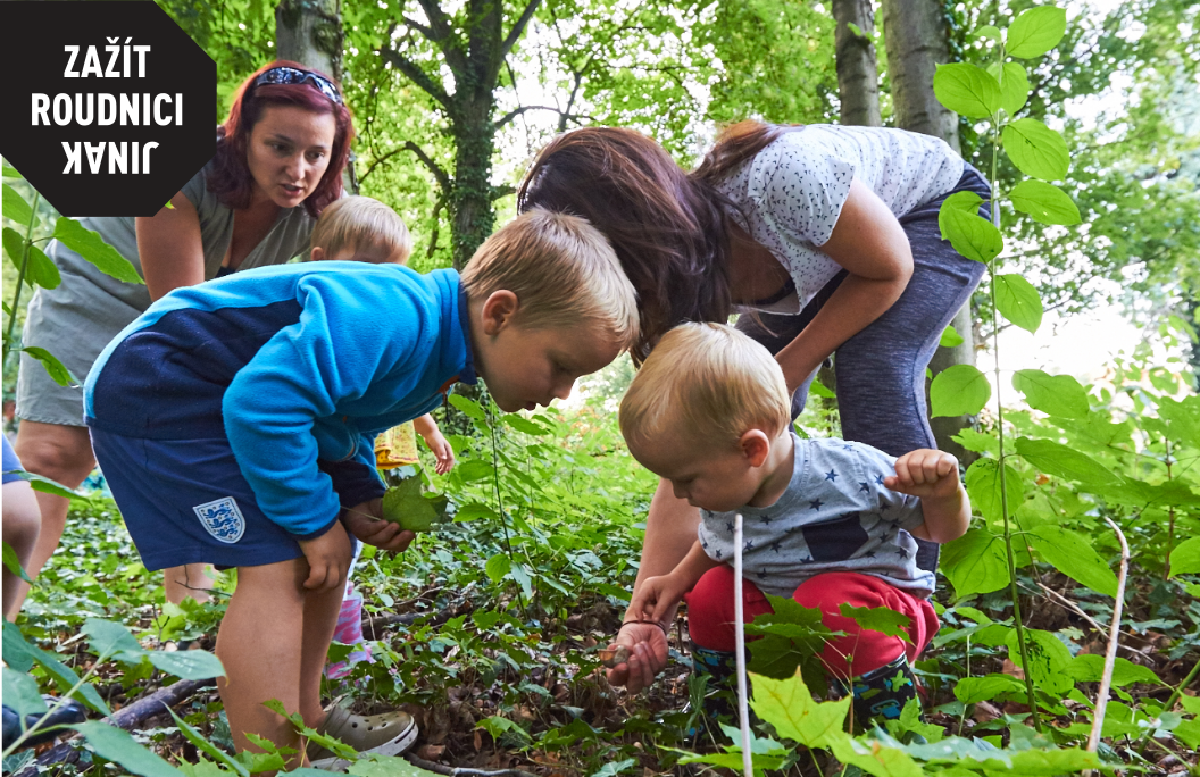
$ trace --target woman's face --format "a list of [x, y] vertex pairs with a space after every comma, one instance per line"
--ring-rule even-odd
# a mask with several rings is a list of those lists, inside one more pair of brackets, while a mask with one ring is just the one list
[[291, 208], [300, 205], [315, 189], [321, 180], [329, 163], [336, 132], [335, 117], [329, 113], [316, 113], [300, 107], [273, 105], [264, 109], [258, 121], [250, 131], [247, 160], [253, 181], [254, 199], [268, 199], [280, 207]]

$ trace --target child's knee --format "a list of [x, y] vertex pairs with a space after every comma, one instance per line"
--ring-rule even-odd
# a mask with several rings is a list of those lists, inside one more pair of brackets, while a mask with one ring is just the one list
[[40, 530], [41, 517], [38, 503], [31, 487], [25, 482], [11, 482], [3, 485], [3, 509], [2, 514], [3, 540], [13, 547], [20, 557], [33, 548]]

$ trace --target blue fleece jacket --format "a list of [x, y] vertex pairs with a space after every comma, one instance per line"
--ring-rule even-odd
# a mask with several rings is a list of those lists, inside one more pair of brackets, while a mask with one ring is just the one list
[[88, 426], [129, 437], [180, 440], [227, 437], [243, 474], [267, 517], [301, 539], [319, 536], [336, 522], [339, 508], [380, 496], [384, 490], [375, 468], [373, 441], [378, 432], [431, 411], [454, 381], [474, 382], [465, 295], [454, 270], [437, 270], [425, 277], [401, 266], [343, 262], [319, 262], [257, 269], [169, 293], [127, 328], [101, 353], [85, 383], [85, 413]]

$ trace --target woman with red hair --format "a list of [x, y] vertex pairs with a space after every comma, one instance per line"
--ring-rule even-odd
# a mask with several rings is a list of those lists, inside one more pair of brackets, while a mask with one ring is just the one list
[[[240, 85], [225, 123], [217, 128], [217, 154], [153, 217], [82, 218], [84, 226], [94, 231], [132, 263], [145, 280], [145, 285], [126, 283], [113, 278], [55, 240], [47, 250], [61, 271], [62, 283], [53, 290], [39, 289], [30, 302], [24, 334], [24, 345], [45, 347], [81, 380], [108, 342], [160, 297], [176, 289], [246, 269], [285, 263], [308, 249], [313, 225], [324, 207], [343, 196], [342, 178], [353, 136], [352, 118], [337, 85], [321, 72], [281, 59], [259, 69]], [[82, 388], [55, 384], [41, 365], [22, 353], [17, 392], [17, 415], [22, 419], [15, 446], [26, 469], [72, 488], [79, 486], [95, 466], [88, 431], [83, 419]], [[43, 525], [27, 571], [35, 576], [57, 547], [66, 522], [67, 499], [39, 492]], [[189, 595], [203, 601], [212, 582], [204, 573], [203, 563], [165, 569], [166, 598], [176, 604]], [[227, 709], [231, 722], [246, 723], [233, 732], [240, 749], [246, 746], [243, 729], [274, 737], [255, 716], [275, 716], [254, 703], [246, 710]], [[360, 727], [389, 735], [416, 736], [411, 717], [400, 712]], [[304, 719], [319, 722], [324, 716], [317, 697], [298, 699]], [[325, 657], [323, 651], [303, 668], [314, 677], [301, 687], [317, 689]], [[338, 709], [337, 728], [348, 717]]]

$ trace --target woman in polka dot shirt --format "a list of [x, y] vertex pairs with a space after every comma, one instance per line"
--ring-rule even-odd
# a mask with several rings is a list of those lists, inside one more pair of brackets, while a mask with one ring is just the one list
[[[897, 456], [916, 449], [937, 447], [925, 416], [924, 374], [943, 330], [980, 282], [984, 265], [965, 259], [940, 237], [937, 212], [944, 197], [958, 191], [972, 191], [990, 199], [988, 183], [938, 138], [890, 128], [813, 125], [785, 128], [746, 121], [726, 130], [695, 172], [687, 173], [653, 140], [632, 130], [609, 127], [584, 128], [558, 136], [542, 150], [519, 189], [519, 210], [538, 207], [585, 216], [607, 236], [639, 294], [644, 330], [634, 358], [644, 357], [663, 333], [682, 321], [726, 321], [731, 314], [743, 313], [737, 325], [776, 354], [793, 395], [793, 416], [804, 407], [809, 386], [822, 362], [833, 354], [843, 435]], [[700, 514], [661, 483], [651, 502], [638, 581], [669, 571], [694, 542]], [[656, 649], [640, 663], [632, 659], [628, 678], [614, 678], [634, 691], [649, 683], [666, 660], [666, 644], [655, 625], [640, 626]], [[936, 566], [936, 549], [922, 549], [923, 568]]]

